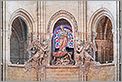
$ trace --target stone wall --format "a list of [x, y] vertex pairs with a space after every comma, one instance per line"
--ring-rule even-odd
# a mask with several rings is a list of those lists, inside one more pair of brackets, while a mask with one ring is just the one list
[[46, 79], [49, 80], [54, 80], [63, 81], [61, 80], [68, 81], [68, 80], [71, 81], [75, 81], [73, 80], [78, 81], [79, 79], [79, 68], [77, 67], [47, 67], [46, 70]]
[[25, 68], [22, 66], [9, 66], [7, 69], [7, 80], [21, 80], [25, 81], [23, 80], [27, 81], [25, 80], [32, 81], [36, 81], [37, 79], [37, 75], [35, 70], [33, 69], [29, 71], [26, 72]]
[[[78, 30], [80, 33], [88, 31], [86, 32], [90, 33], [91, 31], [91, 29], [89, 21], [94, 13], [94, 12], [100, 8], [108, 8], [109, 12], [110, 10], [116, 25], [116, 2], [102, 1], [101, 2], [97, 1], [88, 1], [87, 4], [87, 8], [86, 5], [81, 0], [80, 3], [77, 1], [67, 1], [69, 2], [61, 1], [48, 1], [44, 2], [40, 1], [39, 2], [35, 1], [6, 1], [4, 5], [6, 5], [6, 9], [4, 11], [4, 20], [5, 26], [4, 30], [6, 30], [6, 33], [3, 34], [6, 35], [2, 37], [6, 37], [4, 39], [4, 54], [3, 54], [6, 58], [6, 63], [9, 64], [10, 62], [10, 44], [11, 26], [10, 28], [11, 19], [17, 10], [22, 9], [26, 11], [28, 13], [32, 20], [32, 23], [33, 27], [28, 27], [31, 29], [28, 31], [33, 30], [33, 38], [37, 38], [38, 32], [41, 34], [42, 33], [46, 33], [48, 28], [48, 26], [50, 19], [52, 16], [53, 15], [60, 10], [64, 10], [67, 11], [72, 14], [75, 18], [78, 25]], [[47, 77], [45, 78], [49, 79], [53, 78], [53, 80], [56, 80], [57, 78], [62, 79], [67, 78], [67, 80], [73, 80], [81, 78], [81, 77], [78, 76], [78, 73], [79, 69], [77, 68], [71, 68], [73, 67], [57, 69], [55, 68], [53, 69], [49, 67], [48, 69], [47, 67]], [[114, 80], [115, 71], [115, 67], [110, 65], [105, 65], [107, 66], [100, 66], [96, 68], [91, 68], [88, 75], [88, 80]], [[29, 73], [30, 72], [25, 73], [24, 67], [20, 66], [8, 66], [6, 70], [7, 72], [6, 74], [7, 80], [37, 80], [36, 72], [33, 70]], [[116, 37], [113, 39], [115, 40], [114, 44], [115, 50], [114, 54], [116, 55], [117, 53]], [[65, 76], [65, 72], [68, 76], [66, 78]], [[86, 23], [86, 19], [87, 17], [87, 21]], [[116, 30], [115, 27], [114, 30]], [[81, 34], [78, 35], [81, 36]], [[59, 76], [56, 75], [59, 74]], [[53, 24], [55, 23], [54, 21]], [[6, 16], [6, 20], [5, 18]], [[87, 28], [85, 27], [87, 26]], [[91, 39], [90, 37], [89, 39]], [[87, 25], [86, 24], [87, 22]], [[53, 72], [54, 71], [56, 72]], [[52, 73], [54, 74], [51, 74]], [[58, 77], [55, 77], [56, 76]]]
[[[46, 80], [61, 81], [62, 79], [62, 81], [66, 80], [69, 81], [73, 81], [73, 80], [75, 81], [82, 80], [82, 76], [81, 78], [80, 73], [79, 67], [46, 67]], [[88, 81], [98, 80], [105, 81], [109, 80], [110, 81], [114, 81], [115, 79], [115, 69], [114, 65], [100, 65], [102, 66], [94, 67], [90, 68], [88, 75]], [[31, 80], [36, 81], [37, 79], [37, 75], [35, 70], [33, 70], [26, 72], [25, 71], [24, 67], [14, 66], [9, 66], [7, 70], [7, 80]]]
[[88, 75], [88, 80], [92, 81], [95, 80], [106, 81], [110, 80], [108, 81], [114, 81], [115, 79], [115, 66], [113, 65], [101, 65], [101, 66], [90, 68]]

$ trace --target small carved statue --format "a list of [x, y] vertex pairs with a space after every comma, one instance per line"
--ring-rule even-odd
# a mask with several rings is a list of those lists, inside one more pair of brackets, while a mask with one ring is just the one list
[[82, 41], [80, 40], [78, 40], [76, 50], [77, 54], [76, 55], [77, 64], [80, 65], [83, 61], [83, 54], [82, 53], [84, 45]]

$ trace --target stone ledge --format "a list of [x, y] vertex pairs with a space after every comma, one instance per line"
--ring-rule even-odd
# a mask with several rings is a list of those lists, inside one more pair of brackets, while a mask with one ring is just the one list
[[80, 67], [73, 65], [75, 66], [47, 66], [46, 68], [56, 69], [69, 68], [78, 68]]
[[101, 67], [108, 66], [114, 66], [116, 64], [112, 63], [105, 63], [107, 64], [103, 64], [97, 65]]
[[8, 67], [19, 67], [24, 68], [24, 64], [8, 64]]

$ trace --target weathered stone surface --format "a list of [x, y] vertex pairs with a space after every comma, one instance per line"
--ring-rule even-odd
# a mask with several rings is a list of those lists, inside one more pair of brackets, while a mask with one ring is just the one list
[[27, 71], [27, 73], [24, 68], [25, 67], [21, 67], [16, 66], [12, 67], [8, 67], [7, 72], [7, 80], [29, 80], [36, 81], [37, 79], [37, 75], [35, 70], [33, 68], [31, 71]]
[[[61, 1], [36, 1], [7, 1], [2, 5], [6, 8], [3, 9], [4, 15], [3, 14], [4, 21], [3, 19], [3, 24], [5, 28], [3, 28], [4, 33], [3, 38], [4, 36], [3, 43], [3, 57], [4, 63], [8, 65], [8, 64], [10, 61], [10, 45], [11, 27], [12, 19], [16, 17], [16, 11], [23, 10], [26, 15], [26, 17], [22, 19], [26, 19], [27, 24], [28, 26], [28, 32], [30, 33], [32, 32], [33, 33], [32, 37], [33, 39], [37, 39], [38, 36], [40, 40], [44, 39], [41, 37], [45, 37], [48, 39], [52, 39], [51, 35], [52, 37], [53, 28], [56, 22], [57, 21], [62, 18], [68, 20], [72, 27], [75, 40], [77, 40], [78, 36], [81, 40], [85, 40], [86, 37], [89, 41], [90, 40], [93, 38], [91, 37], [92, 31], [96, 30], [95, 26], [92, 27], [91, 25], [93, 21], [93, 19], [92, 21], [94, 15], [97, 16], [96, 10], [97, 12], [100, 8], [103, 12], [104, 8], [105, 10], [107, 9], [113, 17], [111, 20], [115, 25], [115, 27], [112, 27], [114, 36], [114, 57], [118, 54], [117, 45], [117, 36], [116, 32], [117, 28], [116, 22], [117, 14], [116, 9], [117, 11], [117, 6], [116, 1], [110, 2], [112, 1], [88, 1], [85, 5], [83, 1], [67, 1], [69, 2]], [[46, 70], [46, 80], [77, 80], [81, 79], [81, 76], [79, 74], [79, 68], [77, 67], [47, 67]], [[3, 77], [7, 78], [7, 80], [37, 80], [37, 74], [35, 70], [31, 70], [30, 72], [25, 72], [24, 67], [16, 66], [9, 66], [3, 71], [7, 71], [6, 73], [7, 75]], [[105, 65], [107, 66], [101, 66], [94, 68], [90, 68], [88, 75], [88, 80], [115, 80], [115, 66]], [[57, 12], [61, 10], [63, 10], [69, 12], [75, 18], [76, 22], [75, 24], [78, 26], [78, 31], [76, 34], [75, 31], [74, 22], [71, 17], [66, 15], [62, 16], [63, 14], [56, 16], [54, 20], [51, 20], [51, 17]], [[45, 36], [44, 36], [48, 31], [49, 29], [50, 33]], [[27, 20], [30, 20], [32, 25], [28, 24], [29, 23]], [[49, 21], [53, 22], [48, 26], [49, 25]], [[49, 59], [48, 59], [50, 62], [50, 55], [49, 53]], [[49, 46], [51, 47], [51, 41]], [[115, 62], [117, 61], [116, 58], [115, 58]]]
[[105, 81], [109, 80], [114, 81], [115, 79], [115, 69], [114, 65], [109, 65], [111, 66], [105, 65], [101, 65], [101, 66], [94, 68], [90, 68], [88, 75], [88, 80], [100, 80]]
[[57, 81], [62, 80], [79, 80], [79, 68], [77, 67], [47, 67], [46, 72], [46, 79], [49, 80], [59, 80]]
[[[46, 67], [46, 80], [61, 81], [65, 81], [68, 80], [66, 81], [76, 80], [74, 81], [78, 80], [76, 81], [82, 80], [82, 74], [80, 76], [80, 71], [79, 67]], [[103, 66], [102, 64], [102, 66], [91, 68], [90, 69], [88, 73], [88, 81], [99, 80], [105, 81], [108, 80], [114, 81], [115, 77], [115, 69], [114, 65], [110, 65], [110, 66], [107, 65]], [[37, 75], [35, 70], [33, 69], [29, 72], [30, 71], [26, 72], [25, 71], [23, 67], [8, 67], [7, 75], [7, 77], [8, 75], [7, 80], [35, 80], [33, 81], [37, 80]], [[82, 73], [82, 69], [81, 72]]]

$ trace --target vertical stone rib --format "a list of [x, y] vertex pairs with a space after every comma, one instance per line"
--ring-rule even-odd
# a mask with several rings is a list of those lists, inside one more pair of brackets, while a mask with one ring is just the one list
[[43, 31], [42, 29], [43, 33], [42, 31], [43, 35], [43, 41], [44, 39], [44, 1], [42, 1], [42, 13], [43, 25]]
[[119, 18], [120, 14], [119, 16], [119, 11], [120, 7], [119, 9], [120, 4], [119, 6], [119, 1], [116, 1], [116, 14], [117, 12], [116, 17], [116, 21], [117, 19], [116, 24], [117, 28], [116, 26], [117, 32], [117, 52], [116, 65], [117, 63], [116, 68], [116, 72], [115, 70], [116, 74], [114, 75], [116, 75], [115, 79], [116, 77], [116, 81], [119, 81], [120, 77], [121, 78], [119, 74], [120, 70], [119, 66], [120, 64], [120, 54], [119, 50], [120, 52], [119, 47], [119, 22], [120, 24]]
[[39, 36], [41, 36], [40, 40], [42, 41], [44, 37], [43, 35], [44, 27], [44, 21], [43, 23], [44, 19], [44, 14], [43, 16], [44, 12], [43, 5], [44, 5], [44, 1], [40, 1], [41, 5], [40, 6], [40, 14], [41, 12], [40, 16], [41, 14], [40, 21], [41, 19], [40, 24], [41, 30], [40, 28], [41, 32], [41, 35]]
[[37, 39], [39, 39], [39, 2], [37, 0]]
[[42, 38], [42, 1], [40, 1], [40, 42]]
[[86, 42], [87, 40], [87, 33], [86, 35], [87, 31], [87, 1], [83, 1], [83, 34], [84, 32], [83, 38]]
[[37, 17], [37, 34], [38, 38], [37, 36], [38, 40], [40, 40], [40, 36], [41, 38], [40, 33], [41, 29], [40, 31], [41, 27], [40, 22], [41, 24], [40, 19], [41, 21], [41, 15], [40, 10], [41, 12], [40, 5], [41, 5], [39, 0], [38, 2], [37, 0], [37, 11], [38, 9], [37, 14], [38, 12]]
[[7, 71], [6, 68], [7, 64], [6, 66], [6, 1], [3, 1], [3, 22], [4, 20], [3, 24], [3, 28], [4, 26], [3, 31], [3, 38], [4, 36], [3, 41], [3, 58], [2, 56], [3, 60], [3, 81], [6, 81], [7, 76], [5, 75], [7, 75], [6, 72]]
[[44, 1], [44, 39], [46, 39], [46, 1]]
[[0, 38], [0, 53], [1, 53], [0, 58], [1, 65], [0, 66], [0, 73], [1, 79], [0, 77], [1, 80], [0, 81], [3, 80], [3, 58], [2, 58], [3, 56], [3, 10], [2, 12], [3, 7], [2, 9], [3, 5], [2, 1], [0, 1], [0, 5], [1, 3], [0, 8], [0, 19], [1, 17], [0, 22], [1, 25], [0, 30], [0, 37], [1, 39], [2, 38], [1, 40]]

